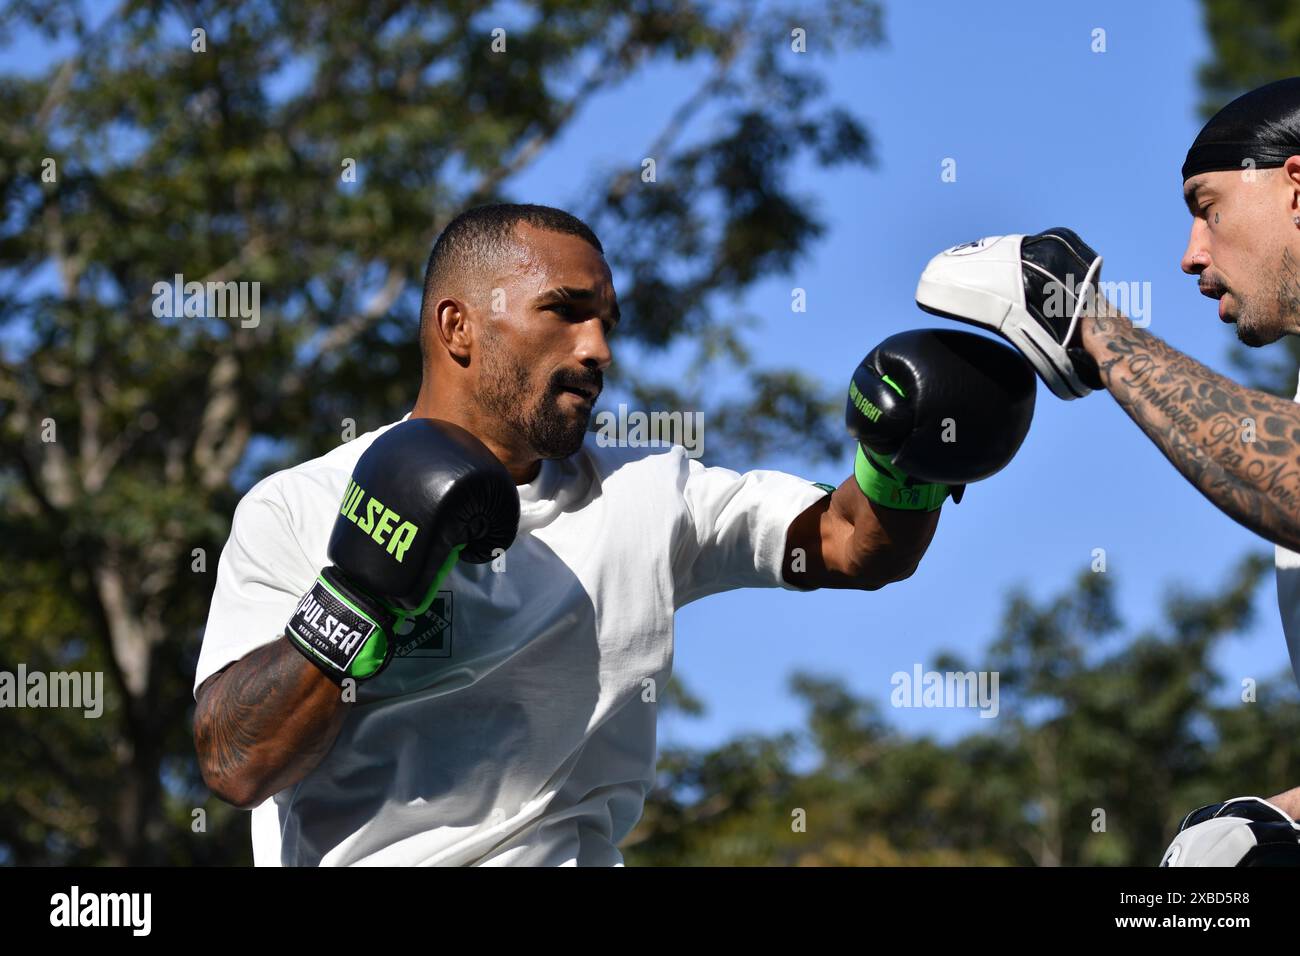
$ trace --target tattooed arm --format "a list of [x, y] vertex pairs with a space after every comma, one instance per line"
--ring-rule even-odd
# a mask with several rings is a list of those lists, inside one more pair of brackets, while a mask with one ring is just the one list
[[1225, 514], [1273, 543], [1300, 551], [1300, 404], [1247, 389], [1209, 369], [1129, 321], [1108, 305], [1081, 322], [1081, 342], [1100, 366], [1101, 376], [1111, 395], [1181, 473]]
[[338, 687], [285, 640], [281, 639], [257, 649], [206, 680], [199, 690], [193, 731], [202, 775], [214, 795], [241, 809], [249, 809], [279, 791], [297, 783], [319, 764], [333, 743], [349, 710]]

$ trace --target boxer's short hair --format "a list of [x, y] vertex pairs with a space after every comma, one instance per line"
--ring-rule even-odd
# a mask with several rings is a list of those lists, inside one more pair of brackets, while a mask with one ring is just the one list
[[479, 273], [513, 251], [518, 242], [515, 232], [516, 225], [522, 222], [538, 229], [580, 237], [604, 256], [603, 247], [593, 231], [580, 219], [560, 209], [541, 205], [504, 203], [475, 206], [460, 213], [444, 228], [435, 243], [426, 266], [421, 307], [420, 342], [423, 351], [428, 310], [445, 294], [463, 294]]

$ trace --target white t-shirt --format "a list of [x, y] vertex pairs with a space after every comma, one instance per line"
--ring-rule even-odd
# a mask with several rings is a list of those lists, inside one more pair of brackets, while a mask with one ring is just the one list
[[[1295, 679], [1300, 683], [1300, 554], [1278, 545], [1275, 548], [1276, 581], [1280, 614]], [[1296, 401], [1300, 403], [1300, 383], [1298, 383]]]
[[[518, 487], [521, 503], [520, 533], [505, 555], [505, 569], [459, 563], [426, 616], [405, 637], [385, 672], [358, 685], [357, 698], [329, 754], [304, 780], [259, 804], [252, 812], [253, 854], [257, 865], [620, 865], [619, 843], [636, 824], [654, 779], [657, 704], [672, 670], [674, 610], [702, 597], [738, 587], [792, 587], [782, 577], [786, 533], [792, 520], [827, 491], [782, 472], [710, 469], [687, 457], [683, 448], [602, 448], [590, 434], [580, 452], [564, 460], [544, 460], [535, 481]], [[260, 646], [278, 640], [297, 603], [328, 561], [326, 547], [345, 488], [359, 456], [389, 425], [261, 481], [239, 502], [221, 559], [194, 685]]]

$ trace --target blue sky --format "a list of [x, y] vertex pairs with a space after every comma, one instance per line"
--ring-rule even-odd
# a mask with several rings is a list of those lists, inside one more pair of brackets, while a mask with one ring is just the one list
[[[1191, 2], [1058, 4], [923, 0], [886, 5], [886, 46], [819, 62], [834, 99], [869, 125], [880, 161], [875, 169], [803, 170], [797, 181], [829, 228], [795, 273], [763, 280], [734, 308], [763, 319], [747, 338], [759, 365], [795, 367], [835, 388], [846, 386], [855, 360], [886, 336], [906, 328], [944, 324], [916, 309], [911, 298], [921, 267], [939, 249], [981, 236], [1070, 225], [1105, 256], [1104, 278], [1151, 283], [1151, 331], [1223, 371], [1233, 334], [1177, 266], [1189, 227], [1177, 170], [1197, 129], [1195, 68], [1207, 55], [1199, 5]], [[1119, 587], [1122, 614], [1135, 626], [1158, 624], [1161, 598], [1170, 585], [1216, 586], [1243, 554], [1272, 548], [1224, 517], [1185, 483], [1106, 395], [1064, 404], [1040, 387], [1035, 424], [1018, 458], [999, 476], [970, 488], [962, 506], [947, 506], [932, 549], [913, 578], [875, 593], [746, 591], [706, 598], [678, 614], [675, 668], [710, 708], [705, 719], [665, 718], [662, 742], [705, 745], [745, 732], [772, 732], [801, 724], [800, 709], [784, 687], [793, 668], [837, 676], [884, 707], [891, 722], [904, 731], [951, 736], [989, 727], [972, 712], [889, 709], [890, 675], [950, 649], [971, 660], [995, 637], [1005, 594], [1016, 585], [1041, 598], [1063, 589], [1100, 546]], [[506, 188], [521, 201], [578, 207], [586, 184], [600, 170], [638, 164], [650, 139], [699, 79], [696, 69], [675, 66], [652, 67], [627, 85], [589, 101], [554, 146]], [[1259, 619], [1247, 637], [1226, 646], [1219, 661], [1230, 681], [1271, 676], [1288, 666], [1271, 579], [1259, 593]], [[850, 473], [853, 449], [846, 439], [842, 462], [833, 470], [793, 458], [725, 462], [737, 470], [766, 466], [837, 484]], [[37, 66], [46, 58], [21, 42], [0, 60], [4, 68]], [[790, 313], [790, 289], [807, 289], [808, 313]], [[659, 157], [660, 188], [671, 188], [672, 156]], [[941, 182], [941, 161], [956, 159], [957, 181]], [[1093, 29], [1106, 30], [1106, 53], [1091, 52]], [[812, 35], [809, 58], [821, 57]]]
[[[758, 283], [737, 309], [764, 317], [748, 339], [760, 365], [792, 365], [832, 386], [847, 382], [853, 367], [845, 361], [904, 328], [944, 324], [914, 307], [914, 284], [927, 258], [947, 246], [985, 235], [1070, 225], [1105, 256], [1104, 279], [1151, 283], [1151, 331], [1222, 372], [1234, 337], [1178, 265], [1191, 222], [1181, 199], [1179, 166], [1199, 126], [1195, 67], [1209, 54], [1197, 3], [977, 4], [928, 1], [887, 5], [887, 45], [825, 63], [833, 97], [869, 125], [877, 145], [878, 167], [827, 172], [811, 168], [798, 181], [830, 228], [796, 272]], [[1035, 424], [1018, 457], [1003, 473], [970, 489], [963, 505], [947, 506], [931, 551], [913, 578], [875, 593], [740, 591], [705, 599], [678, 613], [675, 669], [710, 708], [705, 719], [665, 718], [660, 743], [711, 745], [741, 732], [772, 732], [801, 724], [801, 707], [786, 691], [786, 677], [796, 667], [836, 676], [879, 702], [898, 729], [947, 737], [990, 728], [974, 712], [889, 708], [890, 677], [949, 648], [972, 660], [996, 636], [1005, 593], [1015, 585], [1043, 598], [1063, 588], [1104, 547], [1126, 620], [1137, 626], [1157, 626], [1169, 586], [1214, 587], [1244, 554], [1273, 548], [1223, 516], [1187, 485], [1106, 394], [1067, 404], [1040, 387]], [[636, 162], [650, 134], [690, 89], [690, 72], [664, 69], [588, 104], [564, 139], [512, 187], [521, 199], [562, 205], [573, 198], [573, 165]], [[1259, 591], [1258, 621], [1246, 637], [1228, 644], [1218, 658], [1233, 691], [1242, 677], [1264, 678], [1289, 667], [1271, 576]], [[849, 442], [836, 473], [790, 458], [725, 463], [738, 470], [765, 466], [837, 483], [851, 471]], [[792, 316], [788, 304], [793, 285], [808, 290], [809, 313]], [[940, 181], [944, 158], [957, 160], [957, 182]], [[1106, 30], [1106, 53], [1091, 52], [1093, 29]], [[671, 156], [661, 160], [660, 181], [671, 177]]]

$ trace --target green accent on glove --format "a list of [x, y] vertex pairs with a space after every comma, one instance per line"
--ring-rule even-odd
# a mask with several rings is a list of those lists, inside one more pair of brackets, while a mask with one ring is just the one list
[[883, 456], [866, 450], [859, 443], [855, 463], [854, 475], [859, 487], [867, 498], [886, 507], [899, 510], [934, 511], [940, 509], [951, 489], [945, 484], [919, 482], [905, 474]]
[[409, 611], [389, 606], [397, 618], [397, 626], [400, 627], [402, 623], [411, 618], [421, 616], [427, 612], [443, 583], [457, 562], [466, 544], [462, 543], [453, 547], [442, 565], [419, 607]]
[[906, 397], [904, 390], [887, 375], [882, 375], [881, 379], [898, 393], [901, 397]]
[[[361, 680], [367, 679], [382, 669], [387, 659], [388, 643], [388, 636], [384, 627], [375, 617], [359, 607], [322, 575], [318, 577], [318, 581], [343, 604], [374, 626], [374, 630], [367, 638], [347, 669], [346, 676]], [[299, 642], [299, 646], [303, 647], [318, 658], [323, 657], [309, 645]]]
[[[451, 549], [418, 607], [411, 609], [397, 608], [385, 601], [368, 602], [367, 595], [350, 596], [343, 587], [335, 585], [328, 577], [329, 569], [319, 575], [313, 591], [305, 597], [286, 628], [285, 636], [338, 684], [346, 679], [365, 680], [374, 676], [384, 669], [390, 661], [393, 647], [391, 637], [407, 620], [426, 614], [466, 545], [461, 543]], [[356, 632], [345, 648], [327, 632], [320, 632], [313, 619], [328, 611], [344, 627]], [[361, 640], [360, 648], [356, 647], [355, 640]]]

